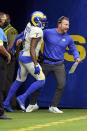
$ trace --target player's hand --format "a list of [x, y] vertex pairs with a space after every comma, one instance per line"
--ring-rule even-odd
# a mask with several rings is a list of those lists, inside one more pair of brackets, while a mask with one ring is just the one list
[[22, 39], [18, 39], [16, 43], [16, 47], [17, 46], [22, 42]]
[[34, 66], [35, 70], [34, 74], [38, 74], [39, 75], [40, 74], [40, 70], [39, 65], [35, 65], [37, 66]]
[[78, 58], [77, 57], [76, 62], [80, 63], [82, 61], [80, 60], [82, 59]]
[[7, 60], [8, 59], [7, 65], [8, 64], [9, 64], [11, 60], [11, 56], [8, 52]]

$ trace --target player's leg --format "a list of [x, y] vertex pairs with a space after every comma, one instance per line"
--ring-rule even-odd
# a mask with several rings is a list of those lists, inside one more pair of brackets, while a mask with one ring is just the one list
[[9, 91], [8, 95], [3, 104], [4, 104], [4, 107], [7, 111], [12, 112], [13, 112], [13, 111], [10, 106], [10, 101], [13, 96], [15, 93], [23, 83], [26, 79], [27, 75], [27, 70], [26, 69], [20, 61], [19, 64], [19, 68], [17, 73], [17, 77], [13, 84], [12, 85]]
[[[32, 93], [30, 101], [30, 104], [27, 106], [26, 111], [27, 112], [31, 112], [39, 109], [39, 107], [37, 103], [37, 100], [40, 93], [40, 88], [37, 90], [33, 93]], [[46, 69], [44, 64], [41, 64], [42, 70], [43, 68], [43, 72], [45, 75], [45, 77], [47, 77], [50, 71], [48, 66]]]
[[[40, 93], [40, 89], [37, 90], [33, 93], [32, 93], [30, 101], [30, 105], [35, 105], [37, 101], [38, 97]], [[46, 69], [46, 64], [45, 66], [43, 62], [41, 65], [41, 66], [43, 70], [43, 72], [45, 75], [45, 77], [47, 77], [50, 71], [48, 66]]]
[[[20, 101], [24, 100], [25, 101], [28, 96], [40, 88], [43, 87], [44, 83], [45, 85], [45, 77], [42, 71], [42, 69], [40, 65], [39, 64], [40, 70], [40, 74], [38, 75], [39, 74], [35, 75], [34, 72], [34, 64], [32, 63], [28, 63], [30, 64], [25, 64], [26, 67], [29, 73], [35, 78], [36, 78], [37, 81], [33, 82], [24, 94], [19, 96], [17, 99], [21, 100]], [[19, 102], [19, 104], [20, 104], [20, 103]], [[22, 107], [22, 109], [23, 109], [23, 108]]]

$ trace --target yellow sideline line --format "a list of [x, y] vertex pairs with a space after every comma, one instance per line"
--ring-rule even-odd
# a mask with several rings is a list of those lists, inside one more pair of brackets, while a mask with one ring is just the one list
[[59, 122], [54, 122], [43, 124], [34, 125], [26, 128], [24, 128], [13, 130], [14, 131], [29, 131], [41, 128], [46, 127], [50, 127], [56, 125], [63, 124], [67, 122], [71, 122], [85, 119], [87, 118], [87, 115], [83, 116], [82, 116], [69, 119], [63, 120], [57, 121]]

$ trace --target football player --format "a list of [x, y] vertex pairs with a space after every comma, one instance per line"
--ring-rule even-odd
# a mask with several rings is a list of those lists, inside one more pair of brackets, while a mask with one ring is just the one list
[[36, 11], [31, 14], [30, 21], [27, 25], [24, 32], [24, 45], [23, 49], [20, 54], [19, 57], [19, 68], [17, 73], [17, 77], [13, 84], [12, 85], [9, 92], [7, 97], [5, 101], [4, 102], [4, 107], [7, 111], [12, 112], [13, 112], [13, 110], [10, 105], [10, 101], [12, 97], [19, 88], [23, 83], [26, 79], [29, 72], [37, 81], [31, 84], [30, 86], [24, 94], [17, 97], [17, 101], [19, 104], [22, 110], [25, 111], [25, 101], [28, 96], [35, 91], [41, 87], [45, 84], [45, 77], [42, 71], [42, 69], [38, 62], [37, 61], [36, 56], [37, 56], [39, 51], [41, 47], [41, 44], [43, 40], [43, 32], [42, 30], [45, 26], [46, 20], [47, 22], [47, 18], [42, 11]]

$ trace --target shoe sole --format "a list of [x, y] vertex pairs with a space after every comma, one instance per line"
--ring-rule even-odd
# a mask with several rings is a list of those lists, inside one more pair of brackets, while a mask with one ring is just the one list
[[28, 112], [33, 112], [39, 109], [40, 108], [38, 108], [34, 109], [32, 111], [32, 109], [29, 111], [25, 111]]
[[61, 114], [65, 112], [55, 112], [48, 110], [49, 113], [57, 113]]

